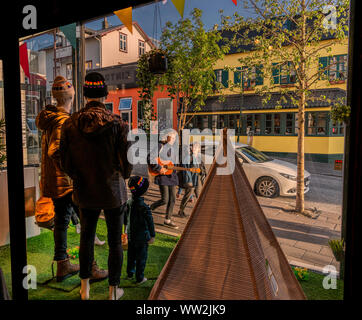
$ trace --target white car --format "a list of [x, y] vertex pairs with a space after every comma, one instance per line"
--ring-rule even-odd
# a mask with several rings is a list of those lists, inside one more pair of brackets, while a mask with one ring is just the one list
[[[257, 195], [271, 198], [278, 196], [296, 196], [296, 186], [297, 166], [291, 163], [271, 158], [258, 150], [248, 145], [239, 143], [235, 143], [234, 145], [237, 156], [243, 165], [243, 168], [251, 186]], [[217, 148], [217, 145], [204, 144], [202, 148], [205, 153], [205, 157], [206, 163], [211, 163], [215, 152]], [[304, 173], [304, 193], [308, 192], [311, 176], [309, 172], [305, 170]]]

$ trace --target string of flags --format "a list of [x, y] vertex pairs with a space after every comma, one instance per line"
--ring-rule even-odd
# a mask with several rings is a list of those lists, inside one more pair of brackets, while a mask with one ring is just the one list
[[[127, 28], [132, 34], [132, 7], [128, 7], [128, 8], [116, 11], [113, 12]], [[173, 4], [179, 13], [182, 18], [183, 18], [184, 13], [185, 1], [187, 0], [171, 0]], [[163, 5], [165, 5], [168, 1], [169, 0], [162, 0]], [[236, 7], [237, 5], [237, 0], [232, 0]]]

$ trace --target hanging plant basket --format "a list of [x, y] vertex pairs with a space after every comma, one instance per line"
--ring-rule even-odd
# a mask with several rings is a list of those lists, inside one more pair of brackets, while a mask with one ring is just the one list
[[149, 71], [153, 74], [157, 75], [158, 74], [163, 74], [167, 72], [168, 68], [168, 61], [166, 53], [164, 51], [156, 50], [158, 51], [151, 52], [148, 61], [149, 67]]

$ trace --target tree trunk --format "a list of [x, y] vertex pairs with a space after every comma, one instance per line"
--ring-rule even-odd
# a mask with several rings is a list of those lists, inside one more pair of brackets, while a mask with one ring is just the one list
[[303, 20], [301, 29], [302, 35], [302, 48], [300, 66], [300, 90], [301, 88], [300, 96], [298, 116], [298, 143], [297, 166], [297, 179], [296, 202], [295, 211], [299, 213], [304, 213], [304, 164], [305, 134], [305, 116], [306, 94], [307, 83], [306, 82], [307, 77], [306, 72], [306, 45], [307, 47], [306, 38], [306, 7], [305, 0], [301, 1], [302, 20]]
[[298, 116], [298, 142], [297, 165], [297, 183], [296, 206], [295, 208], [296, 212], [303, 213], [304, 211], [304, 148], [305, 140], [304, 142], [305, 130], [305, 91], [303, 90], [300, 101]]

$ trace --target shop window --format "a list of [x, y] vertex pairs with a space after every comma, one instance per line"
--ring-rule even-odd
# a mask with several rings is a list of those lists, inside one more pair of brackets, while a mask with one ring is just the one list
[[333, 136], [338, 135], [344, 135], [344, 126], [343, 122], [339, 122], [333, 121], [332, 124], [331, 133]]
[[254, 117], [254, 130], [255, 134], [260, 134], [261, 132], [261, 114], [255, 114]]
[[327, 127], [326, 129], [327, 121], [327, 113], [323, 112], [319, 113], [315, 112], [309, 112], [307, 115], [307, 135], [326, 135]]
[[265, 119], [266, 119], [265, 122], [265, 134], [269, 135], [270, 134], [272, 133], [272, 114], [266, 114]]
[[223, 115], [219, 115], [218, 118], [218, 124], [217, 128], [219, 129], [223, 129], [225, 126], [225, 116]]
[[250, 115], [250, 114], [246, 116], [246, 132], [247, 134], [251, 131], [253, 130], [253, 115]]
[[119, 36], [119, 50], [125, 52], [127, 52], [127, 36], [126, 34], [120, 33]]
[[274, 114], [274, 134], [280, 134], [281, 132], [281, 115], [279, 114]]
[[293, 133], [294, 116], [294, 114], [292, 113], [286, 113], [286, 117], [285, 130], [285, 135], [292, 135]]

